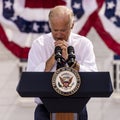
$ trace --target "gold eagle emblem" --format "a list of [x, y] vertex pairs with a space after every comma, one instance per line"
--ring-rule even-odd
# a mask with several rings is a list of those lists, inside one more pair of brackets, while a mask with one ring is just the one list
[[62, 87], [66, 87], [64, 88], [70, 87], [70, 85], [72, 81], [73, 77], [69, 78], [70, 79], [63, 77], [64, 78], [60, 77], [59, 77], [62, 84]]

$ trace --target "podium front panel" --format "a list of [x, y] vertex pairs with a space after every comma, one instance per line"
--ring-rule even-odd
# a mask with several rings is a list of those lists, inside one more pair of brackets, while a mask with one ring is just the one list
[[[53, 74], [52, 72], [24, 72], [23, 71], [22, 76], [17, 87], [17, 90], [20, 95], [20, 96], [25, 97], [38, 97], [42, 98], [46, 97], [48, 98], [52, 96], [53, 97], [61, 97], [63, 96], [57, 93], [56, 93], [52, 86], [52, 81], [51, 81]], [[81, 81], [81, 85], [77, 92], [73, 95], [68, 97], [78, 97], [76, 98], [83, 97], [109, 97], [113, 91], [113, 90], [110, 77], [109, 72], [80, 72]]]

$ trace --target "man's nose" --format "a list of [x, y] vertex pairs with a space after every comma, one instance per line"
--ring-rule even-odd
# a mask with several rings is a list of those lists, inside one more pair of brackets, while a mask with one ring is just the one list
[[56, 36], [57, 40], [63, 40], [63, 36], [61, 32], [57, 33]]

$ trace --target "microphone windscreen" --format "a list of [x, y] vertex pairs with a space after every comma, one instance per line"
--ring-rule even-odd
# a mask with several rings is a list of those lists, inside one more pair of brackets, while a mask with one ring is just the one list
[[56, 46], [55, 49], [55, 54], [60, 53], [62, 53], [62, 50], [60, 46]]
[[74, 53], [74, 49], [73, 46], [69, 46], [68, 49], [68, 54]]

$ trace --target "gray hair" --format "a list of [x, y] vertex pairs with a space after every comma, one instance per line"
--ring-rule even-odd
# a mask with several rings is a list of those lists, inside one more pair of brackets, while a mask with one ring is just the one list
[[51, 21], [51, 18], [56, 17], [58, 17], [62, 15], [66, 15], [69, 16], [70, 20], [70, 22], [71, 26], [74, 22], [74, 15], [73, 11], [65, 6], [57, 6], [53, 8], [52, 8], [49, 13], [49, 25]]

